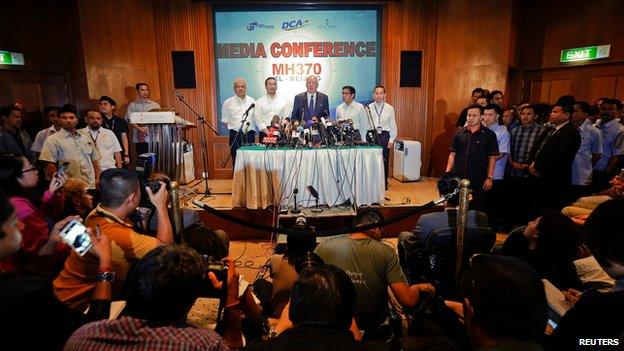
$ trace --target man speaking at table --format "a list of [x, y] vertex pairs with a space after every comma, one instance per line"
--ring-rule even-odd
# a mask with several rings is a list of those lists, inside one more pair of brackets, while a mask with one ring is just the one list
[[318, 80], [316, 76], [311, 75], [306, 78], [306, 87], [307, 91], [299, 94], [294, 97], [293, 110], [291, 116], [292, 120], [305, 121], [306, 125], [311, 120], [313, 116], [320, 117], [329, 117], [329, 103], [327, 95], [317, 91], [318, 85]]

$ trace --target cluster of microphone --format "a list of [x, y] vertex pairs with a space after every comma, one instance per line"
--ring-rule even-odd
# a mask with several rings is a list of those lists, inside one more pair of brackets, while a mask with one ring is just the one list
[[268, 135], [261, 140], [263, 144], [295, 147], [300, 146], [315, 147], [319, 147], [335, 145], [340, 146], [355, 140], [355, 132], [352, 122], [346, 121], [335, 121], [321, 117], [314, 116], [311, 120], [306, 121], [292, 120], [285, 118], [280, 122], [278, 116], [274, 116], [271, 125], [268, 129]]

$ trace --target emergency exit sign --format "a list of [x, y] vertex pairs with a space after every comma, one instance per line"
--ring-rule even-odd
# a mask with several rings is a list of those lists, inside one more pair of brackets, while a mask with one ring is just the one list
[[5, 51], [0, 50], [0, 65], [25, 65], [25, 62], [23, 53], [20, 53]]
[[561, 51], [560, 63], [569, 62], [586, 61], [605, 58], [609, 57], [610, 51], [610, 45], [602, 45], [598, 46], [590, 46], [578, 48], [565, 49]]

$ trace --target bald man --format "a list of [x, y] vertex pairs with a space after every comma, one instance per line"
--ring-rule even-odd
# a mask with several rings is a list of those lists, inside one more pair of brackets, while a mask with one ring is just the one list
[[[239, 77], [234, 80], [233, 86], [235, 95], [225, 100], [222, 107], [221, 121], [225, 124], [229, 131], [229, 142], [232, 160], [234, 167], [236, 160], [236, 150], [244, 143], [254, 143], [255, 139], [255, 132], [254, 113], [253, 108], [249, 110], [250, 106], [255, 103], [255, 99], [246, 95], [246, 91], [247, 85], [244, 79]], [[243, 126], [246, 110], [247, 112], [247, 117]]]
[[329, 103], [327, 95], [317, 91], [318, 85], [318, 78], [312, 75], [307, 77], [306, 82], [306, 91], [295, 96], [291, 116], [292, 120], [307, 121], [311, 120], [313, 116], [320, 117], [329, 117]]

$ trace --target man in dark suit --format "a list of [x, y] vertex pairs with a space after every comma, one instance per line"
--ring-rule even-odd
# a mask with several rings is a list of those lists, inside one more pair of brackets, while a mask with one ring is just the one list
[[529, 172], [538, 178], [538, 192], [540, 199], [539, 203], [542, 210], [549, 209], [560, 211], [565, 205], [567, 194], [571, 191], [572, 164], [581, 143], [581, 136], [579, 130], [569, 121], [573, 110], [571, 106], [561, 104], [553, 105], [548, 121], [553, 125], [543, 133], [543, 141], [536, 144], [533, 152], [533, 161], [529, 167]]
[[306, 78], [306, 85], [307, 91], [299, 94], [294, 97], [293, 110], [290, 118], [293, 120], [305, 121], [306, 122], [312, 120], [312, 117], [329, 117], [329, 103], [327, 95], [317, 91], [318, 85], [318, 81], [316, 76], [311, 75]]
[[[458, 213], [459, 195], [457, 194], [446, 200], [444, 211], [424, 214], [420, 217], [414, 230], [411, 232], [404, 231], [399, 234], [398, 243], [398, 252], [401, 264], [410, 282], [414, 282], [418, 275], [413, 264], [416, 260], [415, 255], [418, 249], [423, 248], [431, 232], [440, 228], [456, 227]], [[460, 178], [459, 174], [455, 173], [447, 172], [438, 181], [437, 186], [440, 196], [444, 196], [452, 193], [459, 184]], [[470, 210], [468, 214], [467, 228], [484, 227], [488, 227], [488, 219], [486, 214], [480, 211]]]

